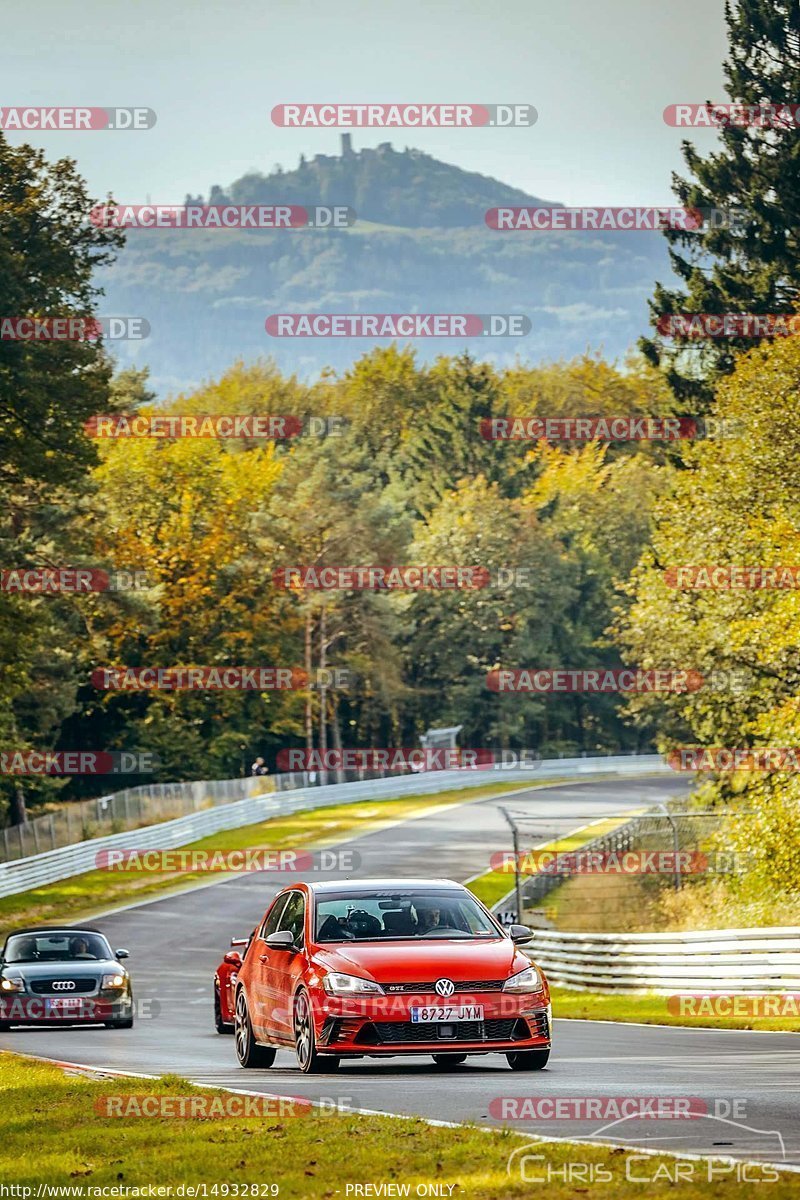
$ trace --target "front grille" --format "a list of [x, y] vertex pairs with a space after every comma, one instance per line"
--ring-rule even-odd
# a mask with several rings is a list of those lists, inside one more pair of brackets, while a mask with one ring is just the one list
[[[437, 1023], [391, 1022], [375, 1022], [372, 1026], [380, 1042], [384, 1044], [394, 1044], [452, 1042], [509, 1041], [526, 1039], [530, 1036], [526, 1022], [518, 1019], [490, 1019], [483, 1021], [449, 1022], [453, 1037], [439, 1038]], [[367, 1041], [366, 1029], [359, 1036], [358, 1041]]]
[[[88, 977], [83, 977], [67, 980], [62, 977], [57, 979], [38, 979], [30, 981], [29, 986], [32, 993], [39, 994], [51, 994], [55, 996], [71, 996], [94, 992], [98, 986], [98, 980]], [[71, 981], [75, 986], [69, 989], [54, 988], [53, 984], [59, 984]]]
[[[505, 980], [471, 980], [467, 981], [454, 981], [455, 989], [454, 994], [478, 992], [496, 992], [502, 990]], [[383, 985], [386, 993], [393, 994], [406, 993], [423, 994], [435, 994], [434, 984], [435, 980], [422, 982], [387, 984]]]

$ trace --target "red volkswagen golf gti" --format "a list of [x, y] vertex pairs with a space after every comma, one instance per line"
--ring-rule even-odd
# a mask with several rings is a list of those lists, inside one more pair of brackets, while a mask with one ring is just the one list
[[243, 1067], [270, 1067], [279, 1047], [294, 1047], [301, 1071], [312, 1073], [338, 1068], [341, 1058], [431, 1054], [437, 1065], [446, 1067], [463, 1062], [467, 1055], [502, 1052], [514, 1070], [540, 1069], [548, 1062], [551, 1040], [549, 990], [543, 974], [517, 947], [532, 936], [524, 926], [513, 926], [507, 933], [469, 891], [450, 880], [387, 880], [298, 883], [278, 893], [249, 944], [235, 986], [235, 1040], [237, 1055]]

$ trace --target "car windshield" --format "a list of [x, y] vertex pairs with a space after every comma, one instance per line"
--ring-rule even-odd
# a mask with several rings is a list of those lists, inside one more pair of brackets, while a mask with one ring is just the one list
[[6, 944], [4, 956], [5, 963], [95, 961], [112, 959], [113, 955], [105, 938], [94, 933], [75, 931], [65, 931], [31, 934], [22, 934], [11, 936]]
[[470, 894], [450, 890], [394, 892], [377, 890], [373, 892], [343, 892], [318, 898], [316, 904], [316, 942], [323, 943], [401, 939], [462, 939], [503, 936]]

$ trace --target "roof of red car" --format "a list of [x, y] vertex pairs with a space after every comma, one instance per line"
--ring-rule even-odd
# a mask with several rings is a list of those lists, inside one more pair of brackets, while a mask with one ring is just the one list
[[318, 881], [304, 881], [311, 890], [316, 893], [347, 891], [357, 892], [362, 891], [406, 891], [418, 889], [444, 889], [463, 890], [463, 886], [454, 880], [443, 878], [381, 878], [352, 880], [346, 878], [340, 880]]

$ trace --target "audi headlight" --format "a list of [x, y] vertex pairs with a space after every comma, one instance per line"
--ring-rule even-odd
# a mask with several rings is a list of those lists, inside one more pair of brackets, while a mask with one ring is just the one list
[[529, 966], [511, 977], [503, 984], [503, 991], [509, 993], [531, 993], [543, 990], [543, 980], [535, 967]]
[[379, 984], [373, 981], [340, 973], [328, 973], [322, 980], [323, 988], [327, 994], [332, 996], [373, 995], [385, 995], [384, 990]]
[[118, 973], [113, 974], [106, 974], [102, 976], [101, 987], [103, 990], [112, 989], [119, 989], [125, 986], [126, 977]]
[[7, 993], [17, 993], [25, 991], [25, 985], [24, 980], [20, 977], [7, 977], [0, 979], [0, 991]]

